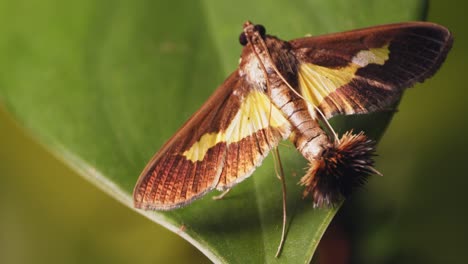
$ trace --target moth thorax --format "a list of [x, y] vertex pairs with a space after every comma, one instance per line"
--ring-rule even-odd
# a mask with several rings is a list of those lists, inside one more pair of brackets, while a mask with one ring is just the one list
[[266, 78], [268, 78], [268, 74], [272, 73], [274, 70], [270, 60], [259, 54], [260, 60], [258, 58], [253, 52], [246, 58], [242, 58], [242, 62], [240, 66], [240, 74], [245, 75], [247, 80], [249, 82], [265, 89], [266, 87]]

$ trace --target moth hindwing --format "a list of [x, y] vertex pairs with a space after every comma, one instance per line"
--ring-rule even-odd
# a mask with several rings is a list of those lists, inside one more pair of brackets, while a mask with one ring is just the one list
[[[362, 134], [347, 133], [341, 140], [332, 133], [327, 133], [319, 126], [319, 119], [326, 124], [328, 119], [338, 114], [363, 114], [387, 108], [399, 99], [404, 89], [433, 75], [443, 62], [452, 45], [452, 36], [446, 28], [432, 23], [414, 22], [379, 26], [335, 34], [284, 41], [267, 34], [262, 26], [246, 22], [240, 40], [243, 47], [239, 66], [214, 93], [207, 101], [177, 132], [150, 161], [141, 174], [134, 190], [135, 207], [144, 209], [167, 210], [186, 205], [213, 189], [225, 190], [248, 178], [267, 155], [281, 140], [289, 138], [300, 152], [310, 162], [311, 167], [301, 182], [306, 186], [305, 193], [312, 196], [315, 205], [319, 206], [332, 204], [348, 194], [356, 186], [362, 184], [368, 175], [376, 172], [373, 168], [373, 144]], [[355, 151], [366, 151], [357, 161]]]

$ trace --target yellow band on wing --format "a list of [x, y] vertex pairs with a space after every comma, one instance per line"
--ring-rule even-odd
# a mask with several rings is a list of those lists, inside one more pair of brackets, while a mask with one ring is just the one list
[[194, 162], [203, 160], [205, 155], [209, 149], [219, 143], [224, 142], [227, 144], [238, 142], [244, 138], [269, 127], [277, 128], [282, 127], [287, 127], [289, 123], [280, 111], [272, 104], [267, 95], [259, 91], [251, 91], [243, 101], [237, 113], [231, 121], [229, 126], [224, 131], [220, 131], [216, 133], [208, 133], [204, 135], [187, 150], [182, 154], [188, 159]]
[[299, 74], [299, 83], [302, 95], [311, 103], [318, 107], [323, 100], [323, 99], [340, 87], [349, 83], [355, 76], [357, 70], [371, 64], [383, 65], [388, 58], [390, 52], [387, 45], [380, 48], [372, 48], [368, 50], [364, 50], [357, 53], [352, 59], [352, 63], [345, 67], [339, 68], [330, 68], [309, 63], [304, 63], [300, 65]]
[[389, 58], [389, 54], [390, 52], [388, 44], [380, 48], [372, 48], [368, 50], [364, 50], [357, 53], [352, 59], [352, 63], [357, 65], [362, 68], [363, 67], [367, 66], [369, 64], [374, 64], [383, 65]]

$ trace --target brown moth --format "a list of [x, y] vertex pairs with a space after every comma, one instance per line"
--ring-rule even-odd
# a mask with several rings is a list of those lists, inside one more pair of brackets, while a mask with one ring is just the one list
[[[206, 102], [159, 151], [142, 171], [134, 190], [134, 205], [138, 208], [156, 210], [170, 210], [189, 204], [213, 189], [227, 190], [247, 178], [278, 143], [286, 139], [291, 140], [298, 150], [310, 163], [310, 168], [300, 182], [305, 186], [305, 194], [312, 197], [315, 206], [332, 205], [348, 195], [353, 188], [365, 182], [368, 175], [376, 173], [373, 167], [374, 143], [362, 133], [356, 134], [349, 132], [339, 139], [326, 120], [336, 115], [363, 114], [387, 108], [399, 99], [404, 89], [433, 75], [441, 65], [452, 45], [452, 36], [447, 29], [436, 24], [425, 22], [413, 22], [378, 26], [341, 33], [284, 41], [266, 34], [263, 26], [245, 22], [239, 41], [244, 46], [238, 68], [225, 81]], [[319, 124], [320, 120], [327, 125], [328, 134]]]

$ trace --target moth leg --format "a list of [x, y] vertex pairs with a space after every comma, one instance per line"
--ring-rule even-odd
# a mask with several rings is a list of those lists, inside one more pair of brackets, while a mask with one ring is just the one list
[[287, 198], [286, 185], [284, 176], [284, 172], [280, 157], [280, 155], [277, 147], [276, 146], [273, 150], [273, 155], [275, 158], [275, 163], [277, 163], [278, 168], [277, 175], [281, 181], [282, 193], [283, 218], [282, 221], [282, 232], [280, 241], [275, 257], [277, 258], [280, 256], [282, 249], [284, 245], [286, 233], [287, 215]]
[[212, 199], [215, 200], [220, 200], [222, 199], [230, 192], [231, 188], [229, 188], [225, 190], [219, 195], [213, 196]]

